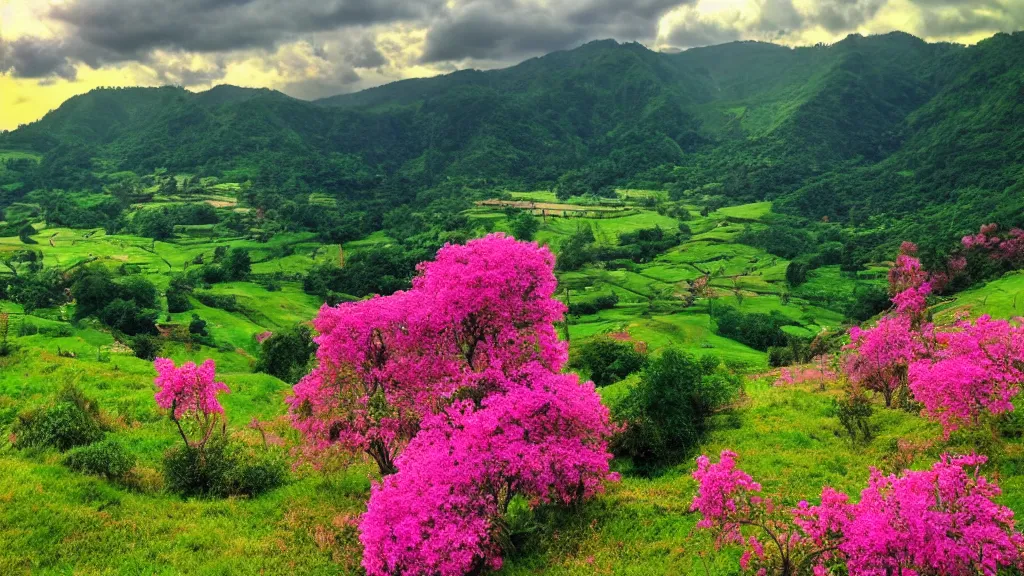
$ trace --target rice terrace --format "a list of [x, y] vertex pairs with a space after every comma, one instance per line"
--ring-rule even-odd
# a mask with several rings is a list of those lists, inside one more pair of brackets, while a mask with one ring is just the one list
[[[1024, 395], [1024, 37], [1017, 0], [953, 8], [916, 0], [856, 10], [833, 2], [578, 3], [402, 5], [256, 1], [151, 5], [140, 0], [72, 0], [46, 6], [17, 2], [0, 8], [0, 92], [0, 133], [0, 575], [115, 574], [446, 576], [518, 575], [997, 576], [1024, 573]], [[894, 14], [917, 28], [892, 32]]]

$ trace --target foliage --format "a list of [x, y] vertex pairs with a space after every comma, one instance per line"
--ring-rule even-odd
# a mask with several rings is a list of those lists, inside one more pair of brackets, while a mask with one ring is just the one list
[[178, 367], [172, 360], [165, 358], [157, 358], [153, 363], [158, 375], [154, 381], [157, 391], [154, 398], [159, 407], [168, 410], [169, 417], [175, 424], [187, 448], [196, 448], [201, 453], [213, 434], [218, 424], [225, 425], [222, 419], [224, 411], [217, 397], [222, 392], [230, 391], [224, 383], [215, 381], [215, 362], [209, 358], [199, 367], [193, 362], [187, 362]]
[[721, 367], [717, 359], [710, 356], [699, 359], [674, 349], [667, 349], [659, 357], [651, 360], [641, 375], [640, 381], [615, 408], [614, 419], [626, 427], [616, 441], [616, 453], [632, 457], [639, 467], [650, 467], [668, 463], [686, 454], [696, 446], [708, 429], [711, 415], [732, 400], [738, 392], [741, 380]]
[[82, 473], [100, 476], [113, 480], [121, 480], [125, 479], [136, 463], [136, 457], [117, 440], [108, 439], [102, 441], [70, 450], [63, 459], [63, 463], [71, 469]]
[[737, 341], [759, 350], [766, 351], [773, 346], [784, 346], [789, 344], [785, 333], [781, 330], [782, 326], [791, 325], [792, 321], [775, 311], [767, 314], [761, 313], [746, 313], [730, 307], [724, 307], [715, 314], [716, 330], [720, 335]]
[[179, 445], [169, 450], [164, 457], [163, 468], [168, 490], [185, 497], [202, 496], [210, 497], [245, 496], [257, 496], [284, 484], [287, 478], [287, 465], [282, 456], [269, 449], [258, 450], [223, 436], [216, 436], [203, 447], [188, 445]]
[[394, 470], [394, 459], [419, 428], [420, 419], [462, 387], [469, 393], [486, 394], [493, 374], [510, 374], [533, 360], [556, 371], [565, 362], [565, 345], [559, 342], [553, 324], [560, 319], [565, 307], [552, 298], [557, 283], [552, 272], [553, 257], [547, 249], [495, 234], [462, 245], [448, 245], [438, 252], [436, 260], [422, 264], [411, 291], [323, 308], [313, 324], [318, 334], [317, 367], [297, 384], [289, 401], [294, 425], [303, 433], [309, 447], [319, 451], [336, 444], [347, 450], [365, 450], [385, 473]]
[[[1024, 536], [1015, 530], [1011, 510], [992, 501], [1000, 495], [999, 487], [979, 474], [979, 466], [987, 460], [982, 456], [942, 457], [930, 470], [885, 476], [874, 468], [858, 503], [852, 504], [847, 495], [824, 486], [820, 505], [812, 506], [805, 501], [790, 510], [762, 494], [762, 487], [735, 465], [736, 453], [723, 451], [717, 464], [701, 455], [694, 476], [700, 486], [691, 508], [702, 515], [697, 527], [714, 532], [716, 545], [737, 544], [746, 548], [739, 564], [744, 572], [785, 575], [810, 572], [821, 574], [844, 570], [851, 574], [880, 575], [904, 572], [950, 575], [970, 573], [995, 574], [1002, 568], [1020, 568], [1024, 563]], [[747, 537], [742, 530], [749, 527], [757, 532]]]
[[540, 221], [529, 212], [524, 211], [509, 220], [509, 226], [512, 236], [519, 240], [528, 241], [532, 241], [540, 226]]
[[619, 296], [613, 292], [611, 293], [588, 298], [583, 298], [572, 300], [568, 302], [568, 313], [571, 315], [583, 315], [594, 314], [602, 310], [613, 308], [619, 301]]
[[485, 397], [478, 407], [470, 400], [457, 401], [444, 412], [427, 418], [422, 428], [396, 462], [399, 470], [374, 488], [359, 530], [364, 549], [363, 564], [369, 575], [406, 574], [465, 574], [485, 568], [498, 569], [502, 561], [495, 533], [514, 496], [521, 496], [532, 504], [555, 503], [564, 505], [579, 502], [600, 491], [608, 472], [608, 411], [596, 400], [592, 384], [581, 385], [576, 376], [554, 373], [539, 364], [532, 364], [516, 379], [502, 382], [503, 390]]
[[976, 320], [959, 322], [951, 330], [938, 332], [935, 336], [935, 346], [927, 356], [909, 365], [909, 386], [916, 400], [923, 404], [926, 414], [940, 422], [946, 435], [963, 426], [978, 426], [982, 416], [988, 414], [997, 415], [1015, 410], [1012, 401], [1020, 392], [1024, 377], [1024, 330], [1019, 326], [1003, 320], [994, 320], [984, 314]]
[[254, 370], [270, 374], [282, 380], [293, 384], [298, 382], [310, 369], [310, 365], [315, 356], [317, 347], [314, 342], [311, 330], [306, 325], [299, 325], [289, 330], [275, 332], [260, 342], [260, 354]]
[[145, 360], [154, 360], [161, 349], [161, 342], [156, 338], [147, 334], [141, 334], [133, 337], [129, 340], [129, 344], [133, 352], [136, 357]]
[[18, 448], [41, 447], [51, 447], [63, 452], [75, 447], [89, 445], [102, 439], [104, 434], [100, 419], [99, 408], [95, 401], [85, 396], [78, 388], [69, 385], [62, 389], [51, 404], [19, 414], [14, 429], [14, 446]]
[[633, 373], [642, 369], [647, 360], [647, 355], [640, 343], [618, 340], [608, 336], [599, 336], [581, 343], [570, 355], [568, 367], [583, 370], [597, 386], [604, 386], [620, 380]]

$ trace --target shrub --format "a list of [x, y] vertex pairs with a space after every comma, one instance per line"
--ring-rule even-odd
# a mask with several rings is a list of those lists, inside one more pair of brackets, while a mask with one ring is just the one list
[[183, 496], [203, 496], [222, 497], [239, 495], [256, 496], [282, 485], [287, 477], [287, 465], [281, 454], [268, 450], [260, 451], [248, 448], [223, 436], [215, 436], [202, 448], [184, 445], [174, 447], [164, 455], [164, 476], [168, 490]]
[[37, 325], [27, 320], [22, 320], [18, 327], [18, 336], [22, 337], [34, 335], [39, 333], [39, 329]]
[[62, 390], [51, 405], [20, 414], [14, 428], [15, 440], [14, 444], [17, 448], [40, 447], [51, 447], [63, 452], [75, 447], [87, 445], [99, 441], [103, 436], [98, 407], [94, 401], [86, 397], [76, 387], [70, 386]]
[[68, 452], [64, 458], [63, 463], [71, 469], [83, 473], [101, 476], [113, 480], [125, 479], [136, 463], [136, 457], [130, 452], [117, 440], [108, 439], [103, 441], [76, 448]]
[[582, 315], [595, 314], [601, 310], [613, 308], [618, 303], [619, 299], [616, 293], [609, 293], [590, 298], [573, 301], [568, 304], [568, 313], [574, 315]]
[[771, 314], [755, 313], [744, 313], [732, 308], [724, 307], [715, 317], [718, 334], [737, 341], [759, 350], [766, 351], [773, 346], [784, 346], [789, 343], [785, 333], [781, 330], [782, 326], [794, 324], [789, 320], [774, 310]]
[[833, 399], [833, 409], [841, 424], [854, 442], [869, 443], [874, 436], [869, 421], [873, 411], [870, 401], [864, 394], [850, 391], [844, 399], [840, 400]]
[[641, 352], [630, 342], [616, 340], [607, 336], [600, 336], [585, 342], [574, 350], [569, 363], [570, 367], [585, 370], [597, 386], [604, 386], [618, 381], [643, 368], [647, 358], [646, 353]]
[[144, 334], [135, 337], [130, 340], [130, 345], [136, 357], [145, 360], [153, 360], [158, 353], [161, 347], [159, 339]]
[[779, 367], [792, 365], [794, 362], [794, 353], [791, 347], [772, 346], [767, 349], [768, 357], [768, 362], [771, 367]]
[[297, 382], [309, 371], [311, 363], [317, 348], [312, 338], [312, 332], [307, 326], [299, 325], [292, 329], [280, 332], [276, 332], [261, 341], [260, 356], [255, 368], [259, 372], [270, 374], [282, 380], [293, 384]]
[[627, 427], [616, 440], [616, 452], [621, 455], [629, 455], [642, 468], [661, 465], [686, 454], [697, 444], [707, 430], [709, 418], [713, 412], [733, 399], [740, 388], [740, 377], [721, 368], [717, 359], [698, 360], [686, 353], [675, 349], [668, 349], [660, 357], [649, 362], [641, 377], [641, 381], [614, 410], [614, 418]]

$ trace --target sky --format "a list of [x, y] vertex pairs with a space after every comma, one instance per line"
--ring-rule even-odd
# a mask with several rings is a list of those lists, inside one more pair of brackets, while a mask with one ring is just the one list
[[220, 84], [273, 88], [298, 98], [311, 99], [354, 91], [405, 78], [430, 76], [465, 68], [487, 69], [511, 65], [527, 58], [605, 38], [639, 42], [654, 50], [672, 51], [739, 40], [760, 40], [795, 46], [835, 42], [852, 33], [873, 34], [901, 30], [929, 40], [972, 44], [997, 32], [1024, 29], [1024, 0], [0, 0], [0, 131], [34, 121], [70, 97], [103, 86], [154, 86], [174, 84], [198, 91]]

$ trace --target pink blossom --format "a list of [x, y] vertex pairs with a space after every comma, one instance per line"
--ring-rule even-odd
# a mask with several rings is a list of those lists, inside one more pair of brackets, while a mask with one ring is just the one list
[[940, 421], [946, 436], [963, 425], [975, 425], [984, 413], [999, 414], [1013, 410], [1012, 399], [1019, 393], [1024, 377], [1024, 334], [1020, 326], [1003, 320], [992, 320], [987, 314], [974, 322], [960, 321], [952, 331], [939, 333], [936, 337], [937, 347], [930, 357], [917, 360], [909, 368], [909, 385], [915, 399], [924, 404], [925, 414]]
[[155, 395], [156, 405], [166, 409], [171, 409], [176, 420], [192, 415], [206, 415], [224, 412], [216, 396], [222, 392], [231, 392], [224, 383], [215, 381], [215, 362], [209, 358], [199, 367], [193, 362], [187, 362], [177, 368], [172, 359], [158, 358], [153, 362], [158, 375], [154, 381], [158, 389]]
[[850, 331], [851, 342], [846, 349], [853, 352], [846, 357], [844, 367], [846, 373], [854, 383], [883, 394], [887, 406], [890, 405], [894, 392], [905, 383], [909, 367], [924, 351], [921, 334], [912, 329], [911, 319], [905, 315], [882, 317], [873, 328], [865, 330], [855, 326]]

